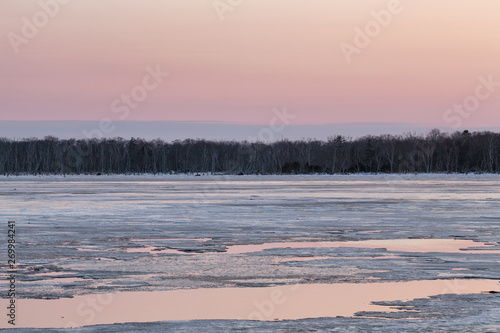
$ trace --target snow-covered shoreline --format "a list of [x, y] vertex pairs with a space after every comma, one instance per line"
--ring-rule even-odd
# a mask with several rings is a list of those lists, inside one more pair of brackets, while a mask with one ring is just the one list
[[490, 173], [483, 173], [479, 174], [473, 173], [397, 173], [388, 174], [382, 173], [336, 174], [285, 174], [255, 175], [213, 174], [185, 173], [187, 174], [104, 174], [100, 175], [92, 174], [68, 175], [43, 175], [0, 175], [0, 181], [17, 180], [98, 180], [103, 181], [110, 180], [114, 181], [121, 180], [147, 181], [176, 180], [270, 180], [342, 180], [381, 179], [400, 180], [452, 180], [477, 179], [500, 180], [500, 174]]

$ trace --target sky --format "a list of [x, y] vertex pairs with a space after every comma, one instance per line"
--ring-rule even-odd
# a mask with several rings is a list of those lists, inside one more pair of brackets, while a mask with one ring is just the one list
[[121, 121], [217, 122], [268, 126], [276, 118], [275, 109], [284, 110], [293, 115], [279, 126], [355, 123], [371, 124], [398, 123], [451, 128], [500, 126], [500, 2], [496, 0], [382, 0], [123, 0], [1, 0], [0, 5], [0, 121], [102, 121], [117, 124]]

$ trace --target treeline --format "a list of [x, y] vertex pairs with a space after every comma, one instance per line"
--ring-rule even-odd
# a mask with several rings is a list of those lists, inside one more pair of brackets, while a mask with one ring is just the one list
[[406, 134], [401, 136], [386, 135], [378, 136], [367, 136], [356, 139], [340, 136], [330, 137], [327, 141], [309, 140], [290, 141], [286, 140], [271, 143], [251, 142], [192, 140], [165, 142], [159, 139], [151, 141], [134, 138], [127, 140], [121, 138], [103, 139], [62, 140], [52, 137], [17, 140], [0, 139], [0, 174], [110, 174], [165, 173], [220, 173], [243, 174], [296, 174], [319, 173], [357, 173], [456, 172], [460, 173], [475, 172], [500, 173], [500, 133], [486, 132], [457, 132], [450, 134], [433, 130], [427, 135]]

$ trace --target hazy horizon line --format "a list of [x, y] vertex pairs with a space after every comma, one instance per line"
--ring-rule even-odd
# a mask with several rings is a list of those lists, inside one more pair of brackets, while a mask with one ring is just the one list
[[0, 121], [0, 137], [20, 139], [25, 138], [42, 138], [46, 136], [53, 136], [63, 139], [72, 138], [76, 139], [96, 137], [109, 138], [119, 137], [126, 138], [135, 137], [149, 140], [159, 138], [168, 141], [202, 138], [209, 140], [265, 141], [308, 139], [324, 140], [331, 136], [339, 135], [356, 138], [371, 135], [375, 136], [387, 134], [392, 135], [401, 135], [409, 133], [425, 134], [434, 129], [450, 133], [467, 130], [472, 131], [500, 131], [500, 127], [473, 126], [469, 127], [447, 127], [421, 123], [385, 122], [374, 123], [362, 122], [317, 124], [289, 124], [277, 122], [270, 122], [269, 125], [213, 121], [208, 122], [198, 121], [137, 121], [133, 120], [108, 122], [85, 120], [59, 120], [55, 121], [45, 120], [16, 120], [12, 121]]

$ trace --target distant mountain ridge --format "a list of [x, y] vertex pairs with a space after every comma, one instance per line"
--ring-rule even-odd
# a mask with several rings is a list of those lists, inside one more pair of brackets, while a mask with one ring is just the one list
[[167, 141], [201, 138], [211, 140], [218, 140], [257, 141], [272, 142], [284, 139], [296, 140], [306, 138], [325, 140], [330, 136], [341, 135], [356, 138], [368, 135], [379, 135], [386, 134], [397, 135], [412, 132], [419, 134], [426, 134], [435, 127], [445, 132], [462, 131], [466, 129], [470, 131], [500, 131], [500, 127], [468, 127], [454, 128], [443, 126], [434, 126], [422, 124], [400, 123], [348, 123], [305, 125], [273, 125], [245, 124], [218, 122], [204, 122], [150, 121], [146, 122], [134, 121], [113, 121], [107, 124], [96, 121], [0, 121], [0, 137], [12, 139], [33, 138], [42, 138], [46, 136], [53, 136], [63, 139], [73, 138], [78, 139], [97, 137], [111, 138], [120, 137], [127, 139], [134, 137], [150, 140], [158, 138]]

